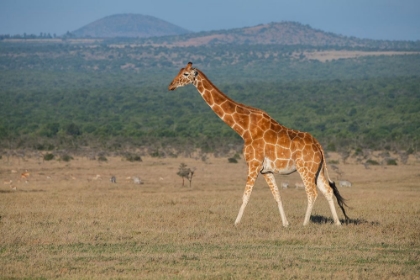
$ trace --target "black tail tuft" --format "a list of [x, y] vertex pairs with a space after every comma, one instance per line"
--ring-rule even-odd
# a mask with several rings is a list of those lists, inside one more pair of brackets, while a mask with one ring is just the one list
[[346, 214], [344, 207], [344, 206], [348, 207], [346, 203], [345, 204], [345, 199], [341, 196], [334, 182], [330, 181], [329, 182], [330, 187], [333, 189], [333, 192], [337, 200], [338, 204], [342, 211], [346, 219], [346, 221], [350, 220], [350, 219]]

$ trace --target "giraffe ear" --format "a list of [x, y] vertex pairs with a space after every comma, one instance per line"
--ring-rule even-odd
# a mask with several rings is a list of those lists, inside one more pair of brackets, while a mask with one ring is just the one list
[[192, 66], [192, 62], [188, 62], [188, 63], [185, 69], [188, 70], [190, 70]]

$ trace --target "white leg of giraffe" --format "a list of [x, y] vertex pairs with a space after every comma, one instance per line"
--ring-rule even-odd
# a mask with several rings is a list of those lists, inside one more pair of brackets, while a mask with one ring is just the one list
[[264, 177], [271, 190], [272, 193], [278, 205], [279, 210], [282, 221], [282, 223], [284, 227], [288, 227], [289, 225], [283, 207], [280, 194], [276, 183], [274, 175], [271, 173], [266, 173], [268, 174], [263, 174]]
[[245, 189], [242, 200], [242, 204], [239, 211], [238, 215], [235, 221], [235, 226], [237, 226], [240, 222], [243, 215], [245, 209], [249, 201], [252, 190], [259, 173], [258, 170], [260, 169], [254, 165], [249, 164], [249, 168], [247, 181]]
[[[316, 192], [316, 188], [315, 184], [314, 184], [309, 187], [306, 186], [308, 184], [306, 183], [305, 182], [305, 186], [306, 194], [308, 198], [308, 206], [306, 209], [305, 218], [303, 221], [303, 225], [306, 226], [309, 224], [309, 220], [311, 217], [312, 209], [314, 206], [316, 198], [318, 195]], [[315, 192], [312, 190], [315, 189]]]
[[333, 191], [329, 185], [328, 181], [326, 180], [324, 176], [321, 171], [321, 173], [318, 178], [317, 184], [318, 188], [325, 197], [327, 199], [333, 218], [335, 224], [337, 225], [341, 225], [335, 207], [333, 199], [334, 193], [333, 195]]
[[316, 186], [315, 183], [315, 177], [308, 175], [312, 173], [310, 173], [306, 170], [304, 165], [305, 165], [303, 161], [297, 161], [296, 163], [297, 171], [298, 171], [305, 186], [305, 190], [307, 195], [307, 200], [308, 202], [304, 220], [303, 225], [305, 226], [309, 224], [310, 218], [314, 204], [316, 200], [317, 196]]
[[235, 221], [235, 226], [239, 226], [238, 225], [240, 222], [242, 218], [244, 211], [249, 200], [250, 194], [248, 194], [248, 195], [244, 193], [243, 198], [243, 202], [241, 206], [237, 217]]
[[239, 211], [238, 215], [235, 221], [235, 226], [237, 226], [240, 222], [243, 215], [245, 209], [249, 201], [253, 186], [255, 182], [255, 178], [252, 183], [253, 184], [249, 184], [250, 180], [249, 178], [245, 189], [242, 200], [242, 204]]

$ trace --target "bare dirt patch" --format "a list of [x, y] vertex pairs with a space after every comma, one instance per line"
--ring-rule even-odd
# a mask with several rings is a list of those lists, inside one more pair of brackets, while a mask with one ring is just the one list
[[[341, 50], [343, 51], [335, 50], [327, 51], [305, 52], [303, 53], [306, 58], [312, 60], [317, 60], [323, 62], [340, 59], [344, 59], [355, 58], [366, 56], [384, 56], [407, 55], [413, 55], [420, 54], [420, 52], [415, 52], [393, 51], [353, 51]], [[292, 55], [296, 57], [301, 55], [300, 53], [296, 53]]]

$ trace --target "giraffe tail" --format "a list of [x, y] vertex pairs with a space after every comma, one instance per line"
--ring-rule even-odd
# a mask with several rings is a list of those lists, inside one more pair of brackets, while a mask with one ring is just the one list
[[334, 182], [329, 179], [328, 179], [330, 187], [332, 188], [335, 198], [336, 196], [337, 202], [342, 211], [344, 216], [345, 216], [346, 222], [351, 219], [347, 216], [344, 206], [349, 207], [345, 202], [346, 201], [340, 194], [337, 187]]
[[328, 171], [323, 151], [322, 154], [322, 161], [320, 165], [320, 169], [323, 168], [327, 176], [329, 185], [333, 191], [333, 193], [337, 200], [337, 202], [342, 211], [347, 223], [350, 219], [347, 215], [345, 210], [344, 206], [350, 208], [346, 203], [346, 199], [343, 198], [339, 192], [337, 187], [334, 181], [332, 181], [329, 177]]

